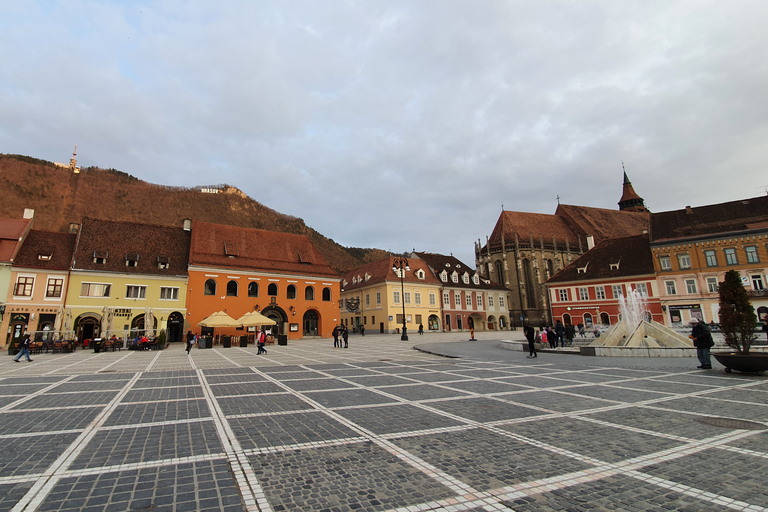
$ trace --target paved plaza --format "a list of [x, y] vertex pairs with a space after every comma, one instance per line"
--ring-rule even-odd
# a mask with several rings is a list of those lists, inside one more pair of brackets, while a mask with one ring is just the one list
[[478, 333], [479, 342], [466, 342], [466, 334], [415, 334], [405, 343], [396, 335], [351, 336], [349, 349], [333, 349], [331, 340], [293, 341], [287, 346], [270, 346], [266, 356], [256, 356], [256, 347], [195, 350], [188, 357], [180, 345], [158, 352], [120, 352], [35, 355], [33, 363], [0, 360], [0, 511], [191, 511], [195, 510], [254, 511], [377, 511], [690, 510], [768, 511], [768, 377], [695, 369], [696, 359], [594, 358], [563, 354], [544, 354], [530, 361], [526, 353], [501, 349], [501, 339], [520, 339], [520, 332]]

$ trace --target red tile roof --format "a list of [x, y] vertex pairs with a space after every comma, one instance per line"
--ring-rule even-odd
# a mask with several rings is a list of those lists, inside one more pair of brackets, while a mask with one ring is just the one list
[[595, 243], [608, 238], [614, 238], [638, 235], [648, 230], [650, 221], [648, 213], [642, 212], [623, 211], [562, 204], [558, 206], [555, 214], [563, 219], [566, 224], [570, 226], [575, 235], [585, 240], [587, 235], [594, 235]]
[[688, 208], [666, 212], [655, 213], [651, 215], [651, 236], [653, 242], [683, 238], [721, 234], [762, 228], [768, 220], [768, 196], [760, 196], [754, 198], [698, 207]]
[[514, 244], [516, 233], [521, 243], [527, 246], [532, 235], [534, 244], [539, 245], [541, 237], [547, 245], [551, 245], [554, 237], [555, 242], [559, 245], [565, 246], [567, 240], [571, 247], [576, 247], [578, 243], [576, 236], [563, 219], [555, 215], [508, 211], [503, 211], [489, 239], [489, 243], [493, 246], [500, 246], [502, 241], [502, 234], [506, 245]]
[[0, 262], [13, 262], [15, 256], [20, 246], [20, 242], [31, 228], [33, 223], [33, 219], [0, 219]]
[[[76, 246], [73, 269], [83, 270], [137, 274], [149, 274], [174, 276], [187, 274], [190, 238], [189, 233], [182, 228], [129, 222], [109, 221], [90, 218], [83, 218]], [[130, 266], [125, 263], [128, 259], [136, 261], [136, 266]], [[93, 262], [96, 257], [105, 258], [104, 263]], [[160, 261], [168, 263], [168, 268], [160, 268]]]
[[426, 262], [433, 272], [433, 275], [442, 282], [439, 276], [442, 271], [447, 270], [449, 277], [455, 270], [461, 277], [468, 271], [470, 278], [468, 285], [460, 279], [459, 283], [453, 283], [449, 278], [449, 283], [445, 284], [455, 288], [465, 288], [486, 289], [507, 290], [502, 286], [492, 282], [487, 283], [481, 277], [478, 284], [474, 284], [472, 277], [476, 274], [476, 270], [468, 266], [453, 256], [448, 256], [434, 253], [420, 252], [413, 252], [416, 256]]
[[[603, 279], [654, 274], [653, 260], [650, 248], [650, 243], [648, 234], [643, 234], [630, 237], [607, 239], [602, 241], [560, 271], [547, 281], [549, 285], [557, 283], [580, 281], [591, 281], [597, 279]], [[616, 263], [618, 267], [610, 268]]]
[[[383, 283], [387, 281], [400, 282], [400, 277], [393, 269], [394, 261], [396, 257], [389, 257], [376, 262], [370, 263], [357, 267], [342, 274], [342, 291], [348, 291], [379, 283]], [[406, 271], [402, 280], [407, 283], [418, 283], [427, 284], [440, 285], [443, 283], [433, 275], [426, 261], [415, 258], [407, 258], [408, 264], [410, 271]], [[420, 279], [416, 275], [417, 270], [423, 270], [424, 274], [424, 279]]]
[[77, 237], [76, 233], [66, 233], [37, 230], [32, 229], [29, 233], [21, 247], [15, 260], [15, 266], [19, 267], [58, 270], [68, 270], [70, 267]]
[[189, 264], [194, 265], [260, 271], [282, 274], [304, 275], [333, 278], [338, 278], [338, 274], [330, 267], [308, 237], [302, 235], [221, 225], [198, 221], [193, 221]]

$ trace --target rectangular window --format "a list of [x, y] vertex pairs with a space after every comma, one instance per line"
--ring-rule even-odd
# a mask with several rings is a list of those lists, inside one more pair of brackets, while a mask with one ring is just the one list
[[675, 282], [673, 281], [666, 281], [665, 283], [666, 287], [666, 291], [668, 295], [675, 295], [676, 293], [676, 289]]
[[697, 292], [696, 282], [695, 279], [686, 279], [685, 281], [687, 293], [690, 294], [696, 294]]
[[415, 305], [421, 305], [421, 293], [417, 291], [418, 292], [414, 292], [414, 295]]
[[366, 325], [367, 325], [367, 316], [363, 316], [363, 324]]
[[367, 294], [365, 296], [365, 306], [368, 307], [370, 306], [370, 296], [371, 295]]
[[376, 305], [379, 306], [381, 305], [381, 292], [377, 291], [376, 294]]
[[143, 299], [145, 298], [146, 286], [127, 285], [126, 298]]
[[477, 294], [476, 297], [476, 303], [477, 307], [482, 309], [483, 303], [481, 294]]
[[46, 291], [46, 298], [60, 298], [62, 295], [63, 279], [57, 278], [52, 278], [48, 280]]
[[14, 296], [25, 297], [31, 297], [33, 289], [34, 279], [33, 277], [18, 277], [17, 280], [14, 291]]
[[568, 299], [568, 293], [567, 289], [560, 289], [559, 292], [559, 300], [563, 302], [567, 301]]
[[436, 297], [434, 293], [430, 291], [429, 296], [429, 305], [432, 306], [436, 306]]
[[704, 253], [705, 253], [706, 263], [708, 267], [715, 267], [718, 265], [717, 258], [716, 250], [705, 250]]
[[756, 246], [746, 246], [745, 249], [747, 261], [749, 263], [758, 263], [759, 259], [758, 255], [757, 248]]
[[757, 274], [755, 275], [751, 275], [750, 277], [752, 284], [753, 291], [754, 290], [763, 290], [764, 286], [763, 282], [762, 275]]
[[691, 263], [690, 256], [687, 254], [680, 254], [676, 257], [678, 258], [679, 268], [682, 269], [687, 269], [691, 268]]
[[400, 304], [400, 291], [396, 290], [394, 290], [393, 293], [393, 303], [396, 304]]
[[725, 248], [724, 251], [726, 258], [726, 263], [729, 265], [736, 265], [738, 264], [738, 260], [735, 248]]
[[647, 283], [638, 283], [634, 286], [636, 286], [636, 290], [640, 292], [643, 295], [647, 297], [649, 296]]
[[472, 304], [472, 298], [470, 294], [468, 292], [465, 296], [466, 302], [466, 306], [469, 308], [471, 308]]
[[175, 287], [160, 287], [160, 300], [178, 300], [178, 296], [179, 288]]
[[396, 323], [400, 325], [404, 324], [403, 323], [403, 315], [401, 314], [396, 314]]
[[671, 270], [671, 261], [669, 257], [670, 256], [663, 255], [665, 256], [659, 256], [659, 261], [661, 270], [663, 271], [667, 271]]
[[415, 316], [415, 322], [417, 325], [421, 325], [422, 323], [422, 315], [418, 314], [416, 315]]
[[612, 285], [612, 290], [613, 298], [618, 298], [623, 295], [622, 285]]
[[81, 288], [81, 297], [110, 297], [111, 286], [110, 284], [94, 283], [82, 283]]
[[580, 288], [579, 289], [579, 294], [580, 300], [584, 301], [589, 300], [589, 297], [588, 288], [584, 287]]
[[499, 296], [499, 306], [500, 308], [504, 308], [505, 306], [505, 300], [503, 295]]
[[461, 296], [460, 292], [455, 292], [454, 297], [454, 303], [455, 307], [459, 308], [461, 305]]
[[494, 299], [492, 295], [489, 295], [488, 298], [488, 306], [490, 307], [494, 307]]
[[706, 281], [707, 281], [708, 292], [713, 293], [718, 293], [719, 290], [717, 278], [715, 277], [707, 277]]
[[411, 303], [411, 293], [409, 290], [408, 292], [404, 292], [404, 300], [406, 305], [410, 305]]
[[450, 306], [450, 297], [449, 292], [444, 292], [443, 295], [443, 300], [444, 306]]
[[604, 287], [600, 286], [596, 287], [595, 288], [596, 299], [604, 299], [606, 298], [605, 289]]

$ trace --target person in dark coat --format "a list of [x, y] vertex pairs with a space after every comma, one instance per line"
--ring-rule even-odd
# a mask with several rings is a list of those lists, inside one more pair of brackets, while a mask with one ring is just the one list
[[576, 331], [575, 327], [571, 324], [567, 324], [565, 327], [564, 336], [568, 346], [572, 346]]
[[34, 361], [30, 357], [30, 353], [29, 351], [31, 342], [29, 334], [25, 334], [19, 345], [20, 347], [19, 353], [17, 355], [13, 360], [18, 363], [22, 356], [26, 355], [27, 361], [30, 362]]
[[361, 336], [365, 336], [365, 329], [364, 325], [360, 325], [360, 330]]
[[191, 332], [193, 331], [189, 330], [186, 336], [187, 347], [186, 348], [186, 352], [189, 356], [193, 343], [194, 345], [195, 335]]
[[344, 343], [344, 348], [348, 348], [348, 329], [346, 326], [342, 326], [342, 335]]
[[556, 334], [554, 346], [556, 348], [558, 345], [558, 342], [561, 347], [564, 347], [564, 338], [565, 328], [563, 324], [560, 320], [557, 320], [554, 330], [555, 330], [555, 336]]
[[710, 349], [714, 344], [711, 333], [708, 326], [694, 317], [690, 320], [692, 327], [692, 331], [690, 336], [697, 350], [697, 356], [701, 364], [701, 365], [696, 368], [703, 369], [711, 369]]
[[526, 324], [524, 327], [524, 334], [528, 342], [529, 350], [529, 354], [528, 358], [534, 358], [538, 356], [535, 349], [535, 332], [532, 326]]
[[338, 348], [340, 345], [339, 339], [340, 333], [340, 328], [338, 325], [333, 329], [332, 334], [334, 341], [334, 348]]

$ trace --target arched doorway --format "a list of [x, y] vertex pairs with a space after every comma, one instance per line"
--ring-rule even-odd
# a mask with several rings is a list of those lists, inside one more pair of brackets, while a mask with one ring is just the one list
[[262, 310], [262, 314], [273, 320], [277, 323], [275, 326], [268, 327], [273, 335], [280, 334], [285, 334], [288, 319], [287, 315], [283, 309], [277, 306], [268, 306]]
[[592, 315], [589, 313], [585, 313], [583, 317], [584, 317], [584, 323], [587, 328], [591, 328], [593, 325]]
[[[143, 313], [134, 317], [131, 323], [131, 336], [135, 336], [139, 334], [143, 334], [147, 327], [145, 324], [145, 314]], [[157, 319], [153, 314], [153, 324], [151, 327], [156, 333], [157, 327]]]
[[304, 313], [303, 319], [303, 337], [318, 336], [319, 328], [319, 317], [316, 310], [309, 310]]
[[97, 318], [95, 314], [88, 314], [88, 313], [78, 317], [75, 323], [76, 325], [75, 330], [77, 338], [81, 343], [85, 340], [90, 340], [99, 336], [101, 323], [100, 318]]
[[487, 325], [489, 330], [495, 330], [496, 328], [496, 319], [493, 315], [489, 315], [487, 319]]
[[477, 331], [486, 330], [486, 326], [483, 317], [476, 313], [474, 313], [469, 316], [468, 320], [468, 324], [469, 328], [473, 328]]
[[178, 312], [174, 312], [169, 315], [167, 322], [167, 342], [179, 342], [183, 340], [184, 332], [183, 334], [184, 318], [182, 314]]
[[563, 324], [566, 325], [572, 325], [572, 322], [571, 315], [567, 313], [563, 314]]
[[18, 344], [22, 339], [27, 327], [29, 317], [29, 313], [15, 313], [11, 315], [10, 327], [11, 327], [8, 340], [8, 344], [13, 343], [18, 347]]
[[501, 330], [505, 330], [508, 328], [508, 324], [507, 320], [505, 316], [500, 316], [499, 319], [499, 329]]
[[601, 324], [606, 325], [610, 325], [610, 317], [608, 313], [604, 312], [603, 312], [600, 314]]
[[428, 330], [432, 331], [436, 331], [440, 329], [439, 322], [439, 317], [435, 315], [430, 315], [428, 318]]

